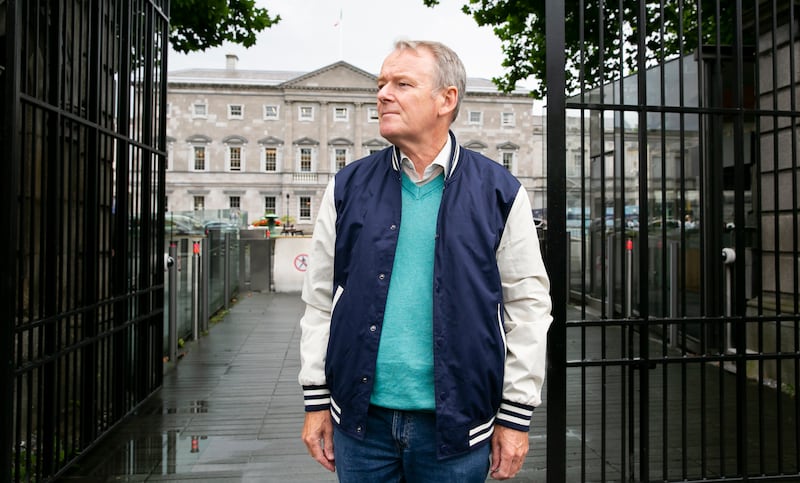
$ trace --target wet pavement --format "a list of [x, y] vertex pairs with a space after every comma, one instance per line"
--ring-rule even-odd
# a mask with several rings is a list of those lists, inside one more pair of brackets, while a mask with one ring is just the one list
[[[163, 386], [132, 417], [115, 429], [93, 450], [86, 455], [59, 481], [92, 483], [121, 481], [128, 482], [335, 482], [336, 478], [309, 457], [300, 439], [303, 417], [303, 399], [297, 376], [299, 369], [299, 321], [304, 307], [298, 295], [252, 292], [241, 296], [221, 321], [211, 326], [208, 335], [186, 345], [183, 357], [165, 372]], [[531, 450], [523, 472], [516, 481], [544, 481], [545, 415], [543, 410], [533, 418], [541, 425], [531, 432]]]
[[299, 321], [303, 308], [298, 294], [274, 294], [252, 292], [241, 296], [221, 322], [210, 326], [209, 335], [184, 346], [185, 355], [166, 372], [162, 388], [147, 401], [134, 416], [117, 428], [59, 481], [72, 482], [140, 481], [243, 482], [336, 482], [335, 476], [310, 459], [300, 438], [303, 416], [302, 392], [297, 382], [299, 366]]
[[[299, 369], [299, 321], [304, 308], [298, 293], [285, 294], [253, 292], [243, 294], [221, 321], [209, 327], [209, 335], [188, 343], [179, 362], [166, 368], [163, 386], [131, 416], [74, 465], [59, 481], [96, 483], [121, 481], [136, 482], [333, 482], [337, 479], [309, 457], [300, 439], [303, 417], [302, 391], [296, 379]], [[650, 372], [651, 399], [651, 440], [665, 448], [653, 446], [652, 474], [658, 481], [677, 481], [699, 475], [698, 479], [723, 474], [736, 467], [736, 432], [724, 429], [736, 416], [735, 375], [709, 364], [671, 364]], [[577, 368], [569, 372], [567, 452], [569, 481], [624, 481], [627, 451], [616, 439], [632, 427], [624, 422], [631, 406], [626, 406], [622, 382], [628, 377], [613, 367]], [[746, 399], [758, 403], [747, 415], [752, 432], [749, 437], [749, 466], [774, 474], [798, 472], [799, 446], [781, 441], [800, 441], [791, 428], [796, 428], [793, 398], [748, 382]], [[568, 358], [577, 360], [624, 353], [619, 327], [571, 332], [568, 342]], [[522, 470], [514, 481], [545, 482], [547, 407], [545, 403], [535, 411], [530, 437], [531, 447]], [[658, 355], [663, 343], [651, 337], [651, 352]], [[581, 314], [573, 307], [568, 307], [568, 320], [581, 319]], [[710, 397], [703, 401], [703, 395], [720, 395], [719, 401]], [[785, 407], [784, 412], [769, 409]]]

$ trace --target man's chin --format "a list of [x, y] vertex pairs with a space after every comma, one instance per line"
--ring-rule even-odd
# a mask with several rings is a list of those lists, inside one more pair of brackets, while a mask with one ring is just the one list
[[381, 136], [389, 142], [394, 143], [394, 139], [395, 139], [399, 136], [398, 130], [387, 127], [382, 127], [379, 131]]

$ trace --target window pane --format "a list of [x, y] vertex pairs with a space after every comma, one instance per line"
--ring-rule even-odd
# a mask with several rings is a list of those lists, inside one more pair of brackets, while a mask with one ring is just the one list
[[311, 217], [311, 198], [304, 196], [299, 198], [300, 204], [300, 211], [299, 216], [301, 220], [309, 220]]
[[264, 118], [267, 119], [276, 119], [278, 116], [278, 106], [274, 105], [265, 105], [264, 108]]
[[335, 165], [337, 171], [343, 168], [346, 164], [347, 154], [347, 150], [344, 148], [335, 148]]
[[277, 152], [276, 148], [269, 147], [264, 149], [265, 159], [265, 171], [276, 171], [277, 167]]
[[265, 196], [264, 213], [267, 214], [276, 214], [276, 196]]
[[503, 165], [506, 169], [510, 170], [512, 169], [513, 161], [513, 153], [507, 152], [506, 152], [502, 154], [502, 161]]
[[241, 147], [230, 147], [230, 169], [233, 171], [240, 171], [241, 167]]
[[205, 146], [194, 146], [194, 170], [205, 170]]
[[240, 197], [238, 196], [230, 196], [229, 199], [229, 207], [232, 209], [236, 209], [240, 208]]
[[243, 106], [241, 105], [230, 105], [229, 108], [229, 117], [234, 118], [241, 118], [243, 115]]
[[204, 209], [204, 196], [194, 196], [194, 210], [197, 211], [203, 211]]
[[300, 153], [300, 172], [311, 172], [311, 148], [301, 148]]
[[379, 119], [378, 112], [377, 108], [371, 107], [369, 108], [368, 109], [368, 122], [378, 122]]

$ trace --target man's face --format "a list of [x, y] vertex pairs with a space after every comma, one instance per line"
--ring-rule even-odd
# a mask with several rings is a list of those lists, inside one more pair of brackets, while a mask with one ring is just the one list
[[434, 82], [435, 62], [433, 55], [426, 49], [401, 49], [393, 52], [384, 61], [378, 80], [377, 104], [380, 124], [380, 135], [395, 144], [413, 143], [424, 139], [424, 135], [430, 133], [434, 126], [439, 122], [439, 110], [443, 100], [437, 94]]

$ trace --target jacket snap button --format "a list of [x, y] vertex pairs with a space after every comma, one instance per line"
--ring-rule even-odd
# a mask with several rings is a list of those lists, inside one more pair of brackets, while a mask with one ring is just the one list
[[371, 332], [375, 332], [377, 329], [376, 325], [371, 325], [369, 329]]
[[358, 433], [362, 432], [362, 427], [360, 426], [359, 425], [356, 429], [356, 430]]
[[366, 383], [368, 379], [366, 378], [368, 377], [362, 377], [362, 378], [361, 382], [364, 383]]
[[397, 225], [396, 224], [392, 224], [389, 229], [393, 231], [397, 229]]
[[381, 273], [378, 278], [381, 280], [384, 280], [385, 278], [385, 274]]

